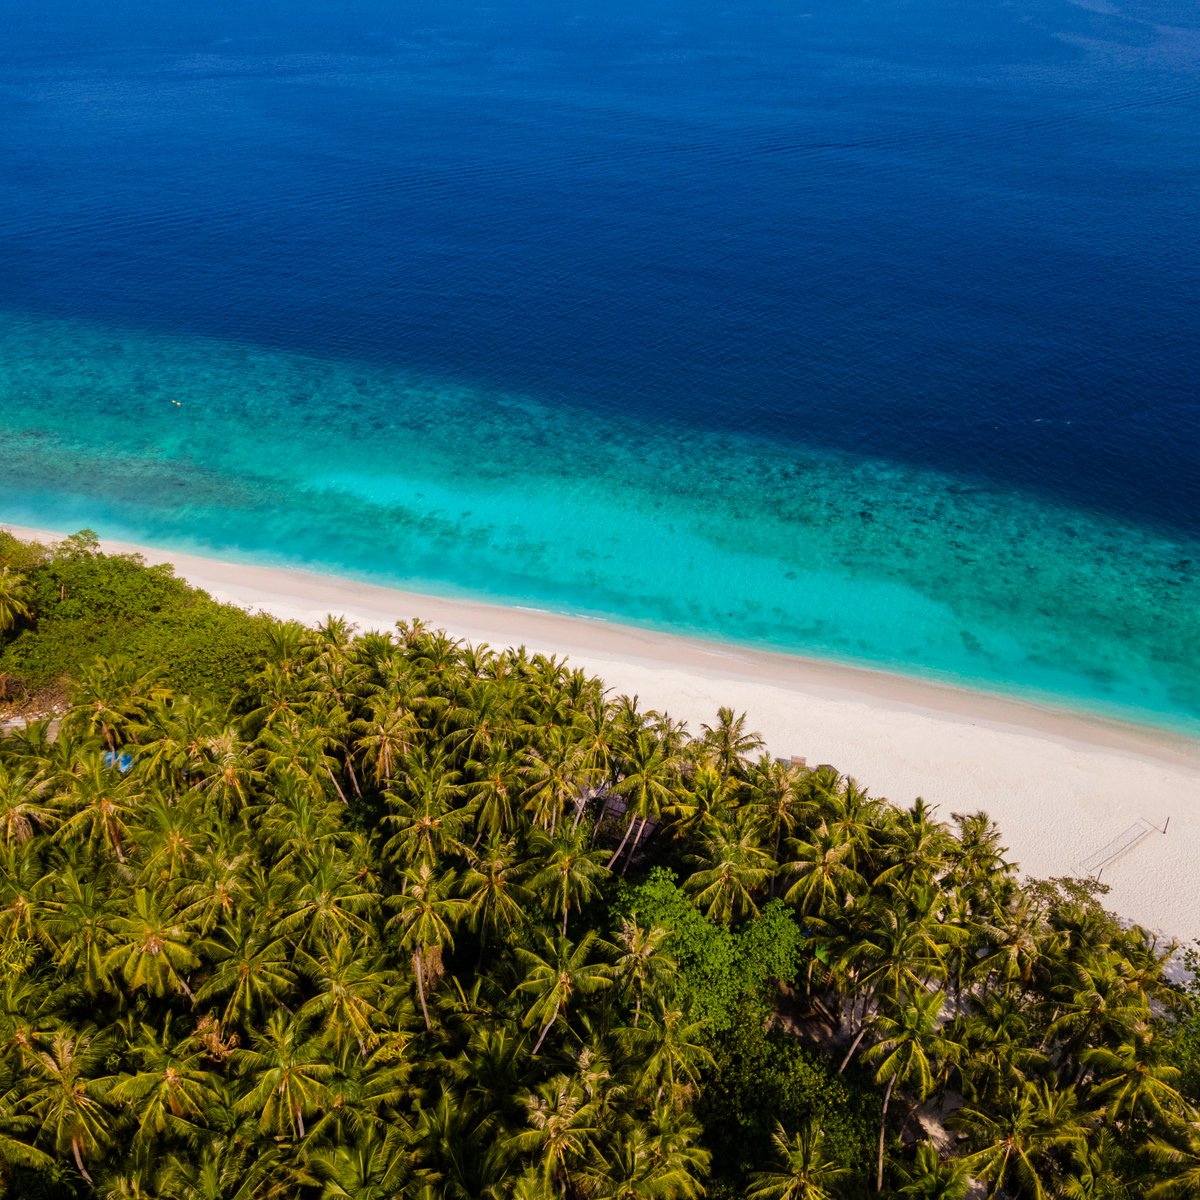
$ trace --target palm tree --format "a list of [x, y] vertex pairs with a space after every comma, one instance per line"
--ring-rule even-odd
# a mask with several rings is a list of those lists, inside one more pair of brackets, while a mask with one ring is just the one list
[[[750, 771], [747, 786], [747, 808], [756, 830], [765, 843], [772, 847], [772, 856], [777, 866], [781, 864], [781, 850], [785, 840], [794, 837], [806, 805], [800, 798], [801, 769], [773, 759], [765, 753]], [[775, 882], [773, 877], [771, 892], [773, 897]]]
[[919, 797], [909, 809], [900, 811], [886, 833], [886, 855], [891, 860], [888, 866], [875, 877], [874, 886], [886, 883], [906, 890], [918, 886], [928, 886], [944, 872], [953, 842], [947, 826], [933, 819], [933, 810]]
[[715, 726], [701, 725], [703, 733], [702, 744], [713, 756], [720, 772], [726, 777], [740, 774], [748, 762], [750, 754], [760, 749], [764, 744], [761, 735], [747, 731], [747, 717], [745, 713], [735, 714], [732, 708], [722, 706], [718, 710], [718, 719]]
[[378, 1043], [389, 1025], [383, 1009], [388, 993], [396, 982], [381, 960], [365, 956], [347, 939], [336, 940], [318, 959], [305, 955], [302, 960], [305, 972], [316, 990], [298, 1010], [298, 1017], [319, 1022], [325, 1043], [342, 1059], [348, 1046], [356, 1044], [363, 1059]]
[[1057, 1092], [1048, 1082], [1026, 1083], [1000, 1092], [988, 1108], [972, 1105], [963, 1107], [949, 1119], [954, 1126], [965, 1132], [978, 1149], [965, 1157], [964, 1164], [978, 1178], [993, 1183], [992, 1197], [1014, 1188], [1034, 1200], [1046, 1200], [1050, 1193], [1046, 1182], [1058, 1166], [1056, 1158], [1076, 1154], [1084, 1142], [1086, 1126], [1077, 1113], [1073, 1087]]
[[111, 928], [113, 916], [108, 907], [109, 893], [104, 881], [86, 870], [82, 873], [69, 864], [46, 888], [41, 904], [44, 914], [45, 937], [54, 950], [59, 967], [83, 988], [86, 993], [95, 996], [110, 980], [105, 958], [112, 939]]
[[735, 826], [721, 827], [704, 839], [700, 854], [692, 856], [692, 861], [703, 865], [685, 881], [684, 889], [694, 894], [696, 904], [704, 908], [707, 916], [726, 925], [739, 916], [759, 913], [753, 894], [763, 888], [773, 874], [774, 864], [769, 855], [758, 846], [757, 838], [747, 821]]
[[334, 1073], [334, 1065], [322, 1060], [318, 1043], [308, 1035], [303, 1021], [276, 1011], [267, 1017], [265, 1029], [251, 1032], [252, 1048], [234, 1050], [233, 1061], [251, 1084], [234, 1105], [235, 1112], [257, 1116], [259, 1131], [281, 1137], [305, 1137], [305, 1117], [314, 1115], [325, 1103], [327, 1082]]
[[126, 656], [117, 655], [107, 659], [98, 658], [82, 673], [75, 686], [71, 705], [64, 720], [64, 727], [101, 736], [108, 750], [113, 753], [136, 726], [144, 722], [147, 703], [160, 694], [157, 671], [141, 671], [135, 662]]
[[677, 968], [676, 960], [661, 949], [670, 932], [662, 926], [640, 927], [635, 919], [625, 918], [615, 940], [620, 953], [614, 965], [614, 977], [625, 991], [632, 993], [635, 999], [634, 1028], [638, 1026], [643, 1002], [648, 994], [656, 993], [665, 981]]
[[331, 853], [314, 860], [306, 860], [287, 873], [276, 873], [272, 898], [279, 907], [277, 930], [313, 954], [341, 939], [352, 939], [360, 945], [368, 945], [374, 934], [374, 918], [379, 907], [379, 895], [348, 856]]
[[401, 931], [401, 946], [411, 952], [418, 992], [426, 1029], [431, 1028], [426, 998], [426, 985], [432, 954], [440, 955], [443, 947], [453, 948], [452, 926], [465, 911], [464, 901], [452, 895], [454, 884], [454, 873], [436, 875], [427, 863], [403, 874], [404, 891], [389, 898], [388, 903], [398, 911], [388, 922], [388, 927], [398, 927]]
[[797, 906], [801, 914], [808, 916], [825, 916], [844, 907], [847, 901], [864, 891], [865, 881], [855, 868], [855, 846], [839, 832], [830, 830], [823, 822], [807, 839], [788, 839], [789, 861], [781, 868], [781, 874], [795, 880], [784, 895], [785, 902]]
[[646, 1025], [631, 1042], [635, 1059], [640, 1065], [638, 1084], [648, 1081], [655, 1085], [654, 1100], [676, 1104], [684, 1088], [698, 1089], [702, 1071], [715, 1065], [711, 1051], [707, 1047], [706, 1025], [704, 1021], [689, 1020], [684, 1011], [674, 1007], [664, 996], [655, 996], [653, 1004], [648, 1008]]
[[610, 871], [624, 849], [633, 826], [641, 820], [626, 863], [631, 860], [650, 820], [656, 819], [673, 800], [673, 786], [678, 777], [680, 761], [666, 740], [640, 728], [621, 755], [621, 778], [614, 789], [628, 804], [628, 819], [624, 836], [607, 865]]
[[384, 847], [384, 855], [403, 870], [422, 863], [432, 866], [443, 859], [464, 852], [463, 835], [471, 815], [469, 810], [451, 807], [458, 789], [453, 781], [458, 773], [446, 770], [439, 764], [421, 764], [406, 778], [406, 789], [412, 798], [400, 796], [391, 791], [384, 794], [390, 810], [382, 820], [395, 831]]
[[1182, 1076], [1179, 1068], [1162, 1061], [1152, 1032], [1148, 1029], [1134, 1030], [1130, 1039], [1115, 1047], [1099, 1045], [1081, 1055], [1081, 1065], [1095, 1073], [1091, 1091], [1094, 1098], [1105, 1102], [1108, 1119], [1113, 1122], [1140, 1117], [1153, 1121], [1169, 1121], [1187, 1111], [1188, 1103], [1176, 1086]]
[[93, 1181], [84, 1164], [84, 1159], [103, 1149], [109, 1140], [112, 1118], [100, 1100], [109, 1085], [109, 1078], [95, 1074], [105, 1060], [107, 1048], [93, 1029], [86, 1028], [76, 1032], [61, 1030], [46, 1036], [39, 1047], [26, 1055], [24, 1062], [25, 1077], [20, 1105], [37, 1123], [40, 1138], [48, 1142], [57, 1153], [70, 1153], [79, 1172], [90, 1185]]
[[197, 1002], [203, 1004], [224, 999], [225, 1003], [221, 1018], [224, 1024], [252, 1028], [259, 1018], [275, 1010], [290, 997], [297, 982], [297, 974], [293, 965], [294, 949], [257, 917], [246, 912], [237, 924], [222, 931], [222, 945], [213, 953], [217, 960], [215, 968], [197, 991]]
[[544, 898], [549, 914], [561, 918], [561, 936], [566, 937], [569, 913], [582, 907], [597, 896], [608, 872], [603, 862], [605, 852], [588, 849], [583, 830], [563, 828], [552, 840], [543, 837], [534, 839], [531, 849], [542, 858], [544, 864], [530, 881], [529, 888], [534, 894]]
[[1192, 1119], [1167, 1138], [1152, 1136], [1145, 1147], [1152, 1159], [1169, 1170], [1168, 1177], [1150, 1188], [1146, 1195], [1146, 1200], [1185, 1200], [1200, 1193], [1200, 1121]]
[[965, 1200], [971, 1189], [971, 1180], [968, 1172], [962, 1161], [942, 1158], [935, 1146], [928, 1142], [922, 1142], [917, 1148], [912, 1166], [901, 1170], [903, 1181], [898, 1189], [898, 1195], [916, 1200]]
[[133, 1049], [138, 1069], [118, 1076], [107, 1093], [107, 1099], [129, 1107], [136, 1116], [138, 1124], [134, 1140], [135, 1149], [152, 1147], [163, 1135], [190, 1140], [203, 1133], [204, 1119], [214, 1105], [215, 1077], [203, 1067], [201, 1048], [189, 1038], [177, 1043], [171, 1040], [167, 1028], [159, 1035], [144, 1025]]
[[883, 1010], [876, 1017], [872, 1027], [877, 1039], [863, 1054], [864, 1061], [876, 1065], [874, 1076], [876, 1083], [886, 1084], [882, 1107], [878, 1143], [876, 1191], [882, 1192], [887, 1113], [893, 1090], [897, 1083], [914, 1091], [918, 1103], [924, 1101], [933, 1089], [934, 1075], [929, 1051], [943, 1002], [940, 992], [926, 992], [922, 990]]
[[415, 715], [403, 702], [390, 692], [382, 692], [371, 697], [366, 703], [370, 716], [354, 723], [358, 735], [357, 749], [377, 786], [382, 787], [393, 779], [399, 766], [416, 745], [420, 727]]
[[318, 1150], [313, 1157], [314, 1172], [324, 1181], [320, 1200], [398, 1200], [413, 1194], [409, 1189], [413, 1173], [413, 1157], [406, 1130], [392, 1124], [382, 1128], [368, 1125], [355, 1140]]
[[299, 1163], [285, 1157], [285, 1147], [231, 1136], [223, 1136], [215, 1139], [203, 1139], [184, 1154], [171, 1154], [166, 1160], [158, 1177], [159, 1194], [174, 1200], [293, 1200], [303, 1184], [313, 1182]]
[[18, 763], [11, 769], [0, 761], [0, 843], [9, 845], [28, 842], [36, 831], [51, 829], [57, 823], [57, 814], [45, 801], [50, 784], [39, 769]]
[[492, 747], [484, 761], [473, 761], [468, 764], [476, 777], [467, 787], [476, 824], [484, 837], [501, 837], [507, 835], [515, 828], [516, 803], [520, 796], [522, 762], [517, 753], [506, 746], [498, 745]]
[[477, 970], [491, 937], [505, 937], [525, 924], [528, 910], [532, 906], [533, 894], [522, 881], [527, 875], [528, 866], [515, 861], [515, 839], [502, 842], [494, 841], [488, 843], [481, 852], [469, 854], [469, 866], [462, 876], [460, 887], [469, 926], [480, 938]]
[[543, 745], [527, 752], [526, 763], [520, 770], [527, 782], [525, 792], [525, 810], [530, 813], [535, 826], [548, 830], [552, 838], [558, 821], [569, 805], [576, 805], [577, 817], [582, 811], [580, 800], [597, 776], [587, 764], [588, 747], [559, 726], [551, 726], [546, 732]]
[[602, 952], [607, 948], [590, 929], [577, 944], [572, 944], [565, 936], [553, 939], [543, 934], [535, 951], [519, 945], [514, 951], [524, 973], [515, 991], [531, 998], [523, 1020], [527, 1027], [540, 1026], [540, 1033], [531, 1053], [536, 1056], [551, 1028], [577, 997], [587, 997], [612, 985], [612, 969], [607, 963], [588, 960], [594, 950]]
[[146, 889], [138, 888], [132, 894], [132, 912], [113, 916], [109, 928], [111, 947], [103, 960], [106, 973], [119, 973], [133, 992], [145, 988], [150, 995], [162, 997], [181, 992], [194, 1002], [194, 995], [185, 976], [186, 972], [198, 966], [201, 960], [196, 951], [211, 949], [199, 944], [189, 930]]
[[693, 1200], [703, 1194], [701, 1181], [708, 1168], [708, 1156], [706, 1152], [686, 1144], [664, 1147], [637, 1123], [617, 1131], [606, 1147], [603, 1157], [596, 1158], [587, 1180], [589, 1194], [600, 1200]]
[[213, 806], [225, 820], [230, 820], [246, 806], [253, 791], [262, 782], [258, 751], [240, 737], [237, 730], [231, 726], [225, 726], [206, 740], [204, 757], [195, 770], [196, 778], [195, 789], [204, 795], [206, 804]]
[[840, 1164], [824, 1150], [824, 1135], [814, 1122], [810, 1121], [801, 1127], [790, 1140], [782, 1124], [777, 1122], [772, 1138], [777, 1169], [752, 1172], [748, 1200], [833, 1200], [840, 1195], [838, 1184], [850, 1174], [850, 1169]]
[[6, 566], [0, 566], [0, 634], [6, 633], [17, 625], [18, 621], [31, 619], [32, 613], [28, 603], [31, 598], [31, 591], [25, 577]]
[[124, 848], [129, 839], [129, 825], [144, 794], [137, 779], [131, 775], [122, 775], [101, 753], [93, 752], [81, 758], [67, 790], [56, 802], [65, 815], [57, 832], [58, 839], [68, 843], [82, 838], [91, 846], [106, 846], [121, 863], [125, 862]]
[[524, 1097], [529, 1129], [513, 1134], [509, 1140], [509, 1150], [516, 1154], [536, 1154], [537, 1167], [547, 1191], [556, 1189], [563, 1198], [569, 1193], [571, 1170], [585, 1160], [599, 1131], [595, 1121], [595, 1110], [576, 1082], [564, 1075], [558, 1075], [540, 1085]]
[[673, 835], [680, 838], [694, 836], [707, 837], [715, 834], [731, 820], [734, 797], [738, 786], [736, 779], [724, 774], [710, 761], [704, 760], [696, 765], [689, 779], [665, 813], [673, 821]]

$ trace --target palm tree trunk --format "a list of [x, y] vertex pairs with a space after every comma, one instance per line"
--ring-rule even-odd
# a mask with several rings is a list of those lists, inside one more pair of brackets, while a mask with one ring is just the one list
[[76, 1166], [82, 1176], [91, 1186], [94, 1182], [92, 1178], [84, 1166], [80, 1152], [79, 1140], [76, 1136], [71, 1139], [71, 1147]]
[[883, 1102], [878, 1147], [877, 1172], [877, 1179], [876, 1192], [882, 1192], [883, 1184], [883, 1168], [887, 1110], [896, 1079], [894, 1074], [889, 1081], [885, 1094]]
[[531, 1057], [535, 1057], [540, 1049], [547, 1034], [557, 1018], [557, 1014], [559, 1010], [559, 1006], [557, 1003], [550, 1019], [542, 1029], [538, 1040], [533, 1049]]
[[348, 751], [345, 755], [345, 766], [350, 778], [355, 792], [359, 799], [362, 799], [362, 793], [353, 764], [351, 755]]
[[423, 984], [422, 956], [419, 950], [414, 956], [414, 961], [420, 1002], [427, 1031], [431, 1029], [431, 1024], [427, 1008]]
[[337, 781], [332, 771], [326, 766], [326, 772], [334, 786], [343, 803], [349, 803], [343, 790]]
[[625, 833], [619, 845], [607, 864], [607, 869], [611, 870], [624, 849], [630, 833], [636, 821], [636, 814], [631, 813], [628, 820]]
[[648, 816], [643, 818], [639, 826], [638, 832], [631, 846], [624, 865], [621, 872], [623, 878], [630, 864], [640, 842], [649, 818]]
[[867, 1027], [864, 1022], [855, 1038], [845, 1056], [838, 1070], [839, 1075], [843, 1073], [866, 1033]]

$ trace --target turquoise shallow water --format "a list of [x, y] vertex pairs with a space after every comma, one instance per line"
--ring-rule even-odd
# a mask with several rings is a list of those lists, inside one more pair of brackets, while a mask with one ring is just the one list
[[0, 428], [3, 432], [0, 519], [15, 523], [82, 527], [162, 545], [324, 569], [439, 593], [530, 604], [1034, 695], [1200, 734], [1200, 541], [1069, 508], [976, 479], [845, 454], [809, 451], [751, 433], [625, 421], [527, 396], [492, 392], [384, 367], [321, 359], [202, 337], [158, 334], [8, 313], [0, 321]]

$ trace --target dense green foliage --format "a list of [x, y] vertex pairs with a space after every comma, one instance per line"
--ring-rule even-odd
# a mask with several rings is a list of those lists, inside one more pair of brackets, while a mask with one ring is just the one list
[[[51, 548], [21, 542], [0, 530], [0, 570], [23, 577], [23, 614], [12, 622], [14, 634], [0, 648], [0, 679], [8, 677], [8, 690], [18, 695], [41, 693], [65, 680], [78, 679], [97, 657], [127, 656], [143, 673], [155, 672], [166, 686], [194, 695], [227, 699], [265, 654], [272, 621], [217, 602], [176, 577], [169, 566], [145, 567], [136, 556], [98, 554], [95, 536], [85, 531]], [[3, 583], [0, 579], [0, 635], [5, 632]]]
[[[0, 1178], [14, 1195], [159, 1200], [274, 1198], [668, 1200], [702, 1195], [800, 1200], [873, 1194], [961, 1197], [970, 1176], [1011, 1197], [1195, 1196], [1200, 1175], [1193, 1000], [1164, 981], [1165, 949], [1104, 913], [1088, 886], [1066, 882], [1020, 885], [987, 818], [891, 806], [828, 767], [808, 770], [771, 761], [728, 709], [696, 736], [556, 660], [466, 646], [415, 624], [359, 637], [333, 619], [315, 632], [273, 623], [231, 697], [169, 689], [132, 654], [73, 668], [72, 701], [54, 738], [38, 724], [0, 741]], [[43, 636], [54, 571], [77, 570], [115, 604], [141, 571], [150, 608], [178, 582], [123, 559], [115, 569], [70, 563], [95, 551], [81, 545], [10, 563], [5, 594], [29, 610], [10, 623], [10, 644]], [[99, 623], [86, 604], [57, 620]]]

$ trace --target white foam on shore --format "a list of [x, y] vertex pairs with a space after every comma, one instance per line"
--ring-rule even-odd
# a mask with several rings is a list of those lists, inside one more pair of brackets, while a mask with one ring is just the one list
[[[1123, 917], [1182, 940], [1200, 939], [1200, 891], [1195, 884], [1195, 864], [1200, 861], [1200, 741], [1095, 717], [882, 672], [725, 645], [543, 611], [431, 596], [306, 571], [244, 564], [103, 539], [105, 551], [142, 554], [148, 562], [171, 562], [182, 577], [220, 600], [311, 624], [331, 613], [344, 616], [362, 629], [390, 629], [397, 620], [417, 618], [467, 640], [563, 656], [602, 678], [616, 691], [639, 695], [642, 704], [686, 720], [694, 731], [724, 704], [746, 713], [773, 753], [833, 764], [901, 805], [919, 796], [949, 814], [984, 809], [998, 822], [1011, 855], [1030, 876], [1078, 874], [1081, 865], [1142, 821], [1168, 833], [1151, 832], [1103, 869], [1102, 880], [1112, 889], [1105, 903]], [[56, 540], [64, 534], [8, 526], [19, 538]]]

